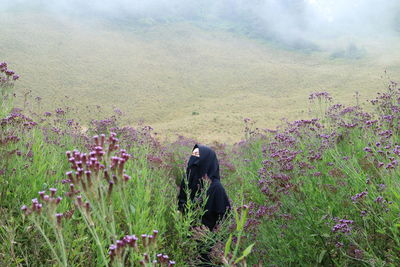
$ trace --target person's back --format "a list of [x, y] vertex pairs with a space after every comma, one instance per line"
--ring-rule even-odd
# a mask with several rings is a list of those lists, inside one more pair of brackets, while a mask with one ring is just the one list
[[202, 223], [206, 226], [212, 231], [218, 222], [218, 221], [222, 220], [230, 208], [229, 200], [224, 188], [221, 183], [219, 179], [213, 179], [207, 192], [207, 198], [208, 196], [207, 202], [205, 206], [206, 211], [202, 218]]
[[[201, 219], [203, 225], [207, 227], [211, 231], [213, 231], [218, 223], [222, 220], [230, 209], [230, 205], [228, 197], [225, 190], [220, 181], [219, 169], [219, 165], [217, 157], [214, 151], [208, 147], [201, 145], [195, 145], [193, 149], [192, 154], [188, 162], [186, 173], [186, 178], [182, 179], [180, 190], [178, 197], [178, 209], [184, 213], [186, 208], [187, 198], [187, 193], [190, 197], [190, 201], [194, 202], [198, 193], [202, 190], [205, 183], [203, 179], [209, 179], [210, 185], [206, 193], [207, 197], [207, 201], [205, 205], [205, 212]], [[208, 253], [200, 253], [200, 256], [203, 262], [202, 266], [210, 266]], [[184, 179], [187, 179], [186, 183]]]
[[[203, 189], [204, 179], [209, 179], [211, 183], [207, 191], [207, 195], [208, 199], [205, 207], [206, 209], [206, 213], [203, 219], [203, 223], [212, 230], [214, 227], [218, 219], [222, 218], [225, 213], [230, 209], [230, 204], [225, 190], [220, 182], [219, 165], [217, 157], [213, 150], [206, 146], [196, 144], [193, 149], [191, 157], [189, 159], [186, 174], [186, 183], [183, 177], [178, 198], [178, 209], [183, 212], [185, 211], [185, 207], [187, 200], [187, 193], [189, 193], [191, 201], [194, 201], [197, 194]], [[188, 188], [185, 187], [187, 183]]]

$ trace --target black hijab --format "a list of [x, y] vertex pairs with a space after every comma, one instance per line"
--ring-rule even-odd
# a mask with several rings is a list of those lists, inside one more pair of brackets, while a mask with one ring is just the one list
[[199, 148], [200, 157], [191, 156], [189, 160], [186, 172], [188, 181], [188, 185], [191, 192], [191, 200], [193, 201], [194, 197], [203, 187], [203, 182], [202, 178], [207, 175], [211, 180], [220, 179], [219, 170], [219, 165], [217, 157], [213, 150], [206, 146], [196, 144], [193, 149]]
[[[194, 201], [196, 195], [203, 187], [203, 177], [206, 176], [211, 180], [211, 184], [207, 192], [208, 199], [205, 207], [207, 211], [206, 212], [202, 219], [203, 224], [204, 224], [212, 230], [216, 224], [217, 220], [222, 218], [222, 217], [230, 207], [229, 201], [224, 188], [220, 182], [219, 163], [215, 152], [207, 146], [196, 144], [192, 149], [198, 148], [199, 150], [200, 157], [192, 156], [189, 159], [186, 174], [188, 181], [188, 185], [190, 192], [191, 201]], [[184, 181], [182, 181], [180, 193], [178, 197], [179, 201], [179, 209], [183, 211], [186, 203], [186, 194], [184, 190], [185, 186]]]

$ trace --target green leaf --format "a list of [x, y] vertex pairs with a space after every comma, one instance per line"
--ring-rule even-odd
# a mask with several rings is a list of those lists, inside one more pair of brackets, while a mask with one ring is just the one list
[[253, 247], [255, 243], [253, 243], [244, 250], [242, 256], [238, 258], [235, 262], [235, 264], [236, 264], [241, 261], [250, 254]]
[[241, 228], [242, 230], [246, 222], [247, 216], [247, 214], [248, 210], [246, 209], [242, 212], [241, 217]]
[[235, 221], [237, 225], [237, 229], [239, 229], [240, 225], [239, 226], [240, 222], [238, 213], [235, 209], [235, 214], [234, 212], [235, 217]]
[[230, 234], [230, 235], [227, 242], [225, 246], [224, 256], [227, 257], [228, 254], [230, 250], [230, 248], [232, 241], [232, 234]]
[[318, 258], [318, 263], [321, 263], [327, 251], [328, 250], [322, 250]]
[[386, 234], [386, 231], [383, 229], [379, 229], [375, 231], [379, 233], [382, 234]]
[[400, 199], [400, 196], [397, 192], [393, 191], [391, 192], [397, 197], [395, 198]]
[[20, 263], [24, 262], [26, 260], [22, 258], [17, 258], [15, 261], [15, 263], [19, 264]]
[[249, 245], [243, 252], [243, 256], [246, 257], [251, 253], [252, 249], [255, 244], [254, 242], [253, 244]]
[[320, 236], [327, 238], [330, 238], [330, 235], [328, 233], [324, 233]]
[[136, 209], [135, 208], [133, 205], [130, 205], [130, 207], [132, 214], [135, 214]]

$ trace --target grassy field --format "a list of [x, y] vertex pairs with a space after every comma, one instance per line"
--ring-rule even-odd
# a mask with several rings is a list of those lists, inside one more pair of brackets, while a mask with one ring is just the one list
[[[12, 82], [0, 85], [0, 172], [0, 266], [159, 266], [200, 266], [199, 254], [209, 250], [213, 265], [228, 267], [263, 266], [400, 266], [400, 212], [399, 161], [400, 89], [398, 84], [392, 83], [371, 102], [369, 114], [359, 106], [345, 106], [324, 101], [328, 94], [313, 94], [316, 103], [311, 107], [315, 114], [326, 108], [320, 119], [302, 120], [284, 124], [276, 131], [256, 133], [248, 123], [245, 140], [234, 146], [219, 144], [214, 145], [220, 164], [221, 180], [232, 203], [231, 213], [215, 230], [198, 232], [204, 207], [198, 199], [205, 199], [206, 190], [194, 201], [187, 202], [185, 215], [177, 211], [178, 185], [184, 174], [188, 156], [195, 141], [183, 138], [173, 143], [158, 143], [148, 128], [122, 127], [118, 120], [111, 133], [105, 128], [100, 130], [92, 125], [85, 131], [69, 121], [70, 113], [59, 112], [55, 115], [38, 117], [26, 110], [24, 115], [13, 110], [9, 96], [13, 93]], [[1, 80], [8, 79], [10, 71], [2, 64]]]
[[138, 27], [113, 24], [88, 19], [75, 20], [38, 13], [16, 12], [0, 14], [0, 59], [8, 61], [23, 78], [17, 86], [18, 104], [22, 105], [24, 92], [32, 89], [32, 95], [42, 97], [41, 111], [51, 110], [61, 105], [63, 101], [74, 107], [81, 118], [89, 117], [87, 110], [95, 110], [94, 105], [101, 105], [106, 113], [98, 114], [98, 118], [103, 118], [116, 107], [125, 113], [125, 123], [134, 125], [141, 120], [152, 126], [165, 137], [173, 137], [178, 134], [209, 142], [215, 140], [232, 143], [243, 137], [243, 118], [250, 117], [262, 128], [273, 127], [280, 123], [281, 118], [295, 119], [299, 116], [307, 117], [308, 107], [307, 95], [311, 92], [327, 90], [340, 103], [353, 103], [355, 90], [361, 94], [361, 102], [372, 97], [387, 81], [381, 78], [386, 68], [391, 79], [399, 80], [400, 57], [396, 50], [396, 39], [382, 45], [383, 41], [375, 40], [367, 49], [367, 56], [359, 60], [341, 59], [331, 59], [328, 52], [307, 53], [285, 50], [264, 41], [250, 39], [239, 34], [216, 29], [205, 29], [189, 23], [172, 23]]
[[[0, 68], [0, 266], [188, 266], [199, 266], [199, 254], [209, 251], [212, 262], [219, 266], [400, 266], [400, 188], [399, 184], [400, 136], [400, 86], [388, 79], [399, 80], [398, 40], [374, 36], [374, 40], [352, 40], [357, 46], [348, 46], [348, 40], [338, 40], [334, 43], [319, 43], [324, 49], [312, 53], [283, 49], [275, 43], [251, 39], [242, 34], [183, 22], [142, 26], [61, 17], [56, 18], [42, 13], [0, 13], [0, 62], [5, 59]], [[211, 144], [218, 156], [222, 182], [231, 202], [232, 211], [216, 229], [198, 232], [206, 191], [194, 202], [188, 201], [185, 214], [178, 212], [176, 196], [195, 140], [183, 137], [175, 141], [159, 142], [149, 127], [135, 127], [141, 119], [152, 126], [165, 138], [179, 134]], [[91, 124], [86, 119], [104, 119], [118, 108], [126, 114], [110, 125], [107, 120]], [[254, 127], [271, 127], [280, 124], [276, 131], [257, 131]], [[281, 123], [282, 116], [296, 121]], [[358, 51], [366, 54], [355, 60]], [[354, 99], [355, 91], [359, 92], [360, 98]], [[24, 109], [14, 109], [16, 103]], [[65, 112], [57, 107], [72, 109]], [[335, 99], [329, 103], [330, 93]], [[14, 91], [18, 102], [13, 102]]]

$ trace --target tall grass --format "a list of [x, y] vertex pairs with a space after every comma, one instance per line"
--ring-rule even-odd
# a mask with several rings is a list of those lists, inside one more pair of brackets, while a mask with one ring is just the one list
[[398, 225], [399, 211], [398, 170], [399, 150], [399, 115], [400, 93], [397, 83], [391, 82], [388, 89], [371, 102], [377, 108], [373, 114], [364, 113], [359, 106], [347, 107], [329, 104], [327, 109], [319, 107], [331, 96], [325, 93], [320, 95], [318, 110], [323, 110], [322, 118], [326, 121], [325, 125], [320, 124], [318, 119], [294, 121], [276, 132], [256, 133], [245, 143], [245, 151], [235, 165], [241, 172], [240, 182], [245, 184], [245, 193], [247, 201], [251, 201], [251, 216], [247, 223], [250, 239], [256, 242], [252, 259], [263, 259], [264, 263], [281, 266], [296, 265], [367, 265], [380, 266], [399, 263], [399, 246]]
[[[398, 183], [400, 93], [398, 85], [392, 81], [387, 90], [370, 102], [375, 111], [367, 113], [358, 105], [347, 107], [333, 103], [329, 93], [321, 92], [312, 94], [309, 99], [315, 102], [315, 119], [291, 121], [272, 131], [256, 129], [249, 118], [245, 120], [245, 139], [232, 146], [216, 143], [210, 145], [216, 150], [221, 165], [222, 181], [233, 204], [232, 215], [215, 231], [197, 232], [202, 207], [189, 207], [189, 212], [183, 215], [178, 212], [176, 205], [177, 186], [184, 175], [186, 160], [195, 141], [182, 137], [172, 143], [159, 143], [149, 126], [124, 127], [119, 124], [118, 118], [95, 120], [85, 130], [66, 107], [50, 112], [30, 112], [2, 107], [0, 139], [0, 210], [0, 262], [6, 266], [112, 266], [139, 265], [152, 266], [154, 260], [163, 265], [192, 266], [198, 264], [201, 251], [210, 250], [214, 263], [227, 266], [238, 265], [280, 266], [317, 265], [333, 266], [354, 265], [371, 265], [378, 266], [399, 264], [399, 201], [400, 195]], [[7, 83], [7, 91], [12, 93], [12, 87]]]

